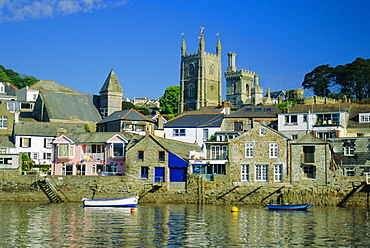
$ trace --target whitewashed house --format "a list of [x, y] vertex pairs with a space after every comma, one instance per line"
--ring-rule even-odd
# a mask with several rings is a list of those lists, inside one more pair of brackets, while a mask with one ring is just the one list
[[346, 137], [347, 133], [347, 127], [350, 104], [348, 103], [342, 104], [328, 104], [306, 105], [295, 105], [287, 107], [287, 112], [278, 114], [278, 131], [293, 140], [297, 139], [308, 133], [312, 134], [316, 137], [325, 140], [329, 138], [342, 137]]
[[17, 153], [26, 153], [35, 164], [45, 164], [52, 165], [52, 143], [57, 136], [59, 132], [68, 132], [75, 131], [84, 132], [85, 128], [83, 124], [66, 124], [58, 123], [36, 122], [31, 122], [22, 121], [14, 124], [14, 134], [13, 138]]
[[220, 113], [195, 113], [187, 112], [173, 119], [168, 121], [164, 127], [164, 138], [169, 139], [176, 140], [189, 143], [194, 143], [198, 144], [202, 148], [204, 148], [204, 142], [210, 138], [215, 132], [221, 131], [222, 119], [224, 115]]

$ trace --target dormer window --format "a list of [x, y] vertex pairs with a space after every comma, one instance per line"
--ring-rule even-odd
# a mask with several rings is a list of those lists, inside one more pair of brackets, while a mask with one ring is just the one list
[[370, 113], [360, 113], [359, 116], [359, 123], [370, 123]]
[[297, 122], [298, 117], [297, 119], [297, 115], [285, 115], [285, 125], [295, 125], [299, 124]]

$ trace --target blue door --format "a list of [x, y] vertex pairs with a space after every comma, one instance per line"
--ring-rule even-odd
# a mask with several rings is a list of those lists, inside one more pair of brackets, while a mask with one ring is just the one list
[[186, 176], [187, 168], [179, 167], [170, 167], [170, 182], [185, 182], [186, 180]]
[[165, 180], [164, 181], [164, 176], [165, 168], [163, 167], [155, 167], [154, 183], [155, 182], [164, 182]]

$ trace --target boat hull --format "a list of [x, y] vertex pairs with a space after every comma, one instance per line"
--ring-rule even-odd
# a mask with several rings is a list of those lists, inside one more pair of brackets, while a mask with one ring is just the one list
[[312, 207], [314, 205], [312, 204], [305, 204], [287, 205], [279, 205], [269, 204], [265, 206], [267, 206], [268, 210], [306, 210]]
[[136, 207], [138, 203], [138, 196], [131, 196], [129, 197], [113, 199], [82, 199], [84, 208], [85, 207]]

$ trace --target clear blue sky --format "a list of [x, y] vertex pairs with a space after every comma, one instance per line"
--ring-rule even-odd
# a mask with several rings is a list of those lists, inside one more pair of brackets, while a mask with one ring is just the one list
[[227, 64], [227, 54], [230, 50], [236, 53], [236, 68], [254, 71], [259, 75], [259, 81], [265, 92], [269, 86], [272, 91], [299, 88], [305, 75], [319, 65], [328, 64], [332, 66], [349, 63], [360, 57], [370, 59], [370, 0], [316, 0], [308, 1], [220, 0], [129, 0], [125, 1], [99, 0], [0, 0], [0, 64], [9, 69], [44, 80], [51, 80], [86, 94], [98, 94], [110, 70], [114, 70], [124, 90], [125, 98], [144, 97], [157, 98], [163, 95], [166, 88], [173, 85], [179, 85], [181, 33], [185, 33], [188, 53], [197, 52], [200, 26], [204, 27], [206, 51], [214, 53], [217, 39], [216, 33], [220, 33], [222, 48], [222, 63], [225, 71]]

